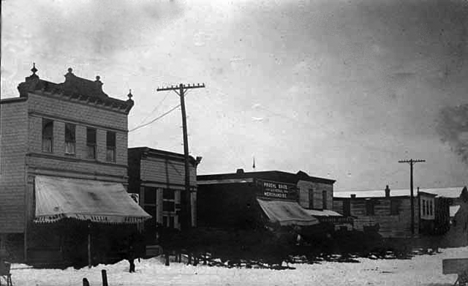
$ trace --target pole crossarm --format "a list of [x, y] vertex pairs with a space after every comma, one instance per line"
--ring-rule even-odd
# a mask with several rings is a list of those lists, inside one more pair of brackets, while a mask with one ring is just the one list
[[417, 160], [412, 159], [408, 160], [401, 160], [397, 162], [402, 163], [409, 163], [411, 164], [421, 162], [427, 162], [424, 160]]
[[177, 91], [181, 89], [181, 88], [185, 91], [189, 90], [187, 89], [205, 88], [205, 84], [203, 82], [202, 84], [198, 83], [196, 84], [188, 84], [172, 85], [167, 87], [163, 87], [157, 88], [157, 91]]

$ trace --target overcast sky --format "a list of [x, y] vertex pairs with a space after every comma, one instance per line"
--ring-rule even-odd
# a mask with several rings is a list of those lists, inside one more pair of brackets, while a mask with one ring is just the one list
[[[459, 0], [396, 0], [312, 1], [288, 0], [249, 1], [107, 0], [93, 1], [37, 0], [2, 0], [2, 97], [18, 96], [17, 85], [29, 75], [32, 62], [36, 63], [40, 78], [61, 83], [69, 66], [77, 76], [93, 79], [100, 74], [104, 91], [112, 97], [124, 99], [131, 88], [136, 103], [129, 116], [129, 130], [154, 119], [178, 104], [180, 99], [174, 92], [156, 92], [157, 87], [181, 83], [205, 83], [207, 88], [188, 91], [186, 100], [191, 156], [203, 156], [198, 174], [233, 172], [239, 167], [252, 172], [252, 159], [255, 155], [256, 170], [306, 171], [309, 175], [336, 179], [335, 190], [384, 189], [387, 184], [393, 189], [409, 187], [409, 165], [397, 163], [404, 159], [425, 159], [426, 163], [415, 164], [415, 186], [426, 187], [464, 186], [468, 184], [468, 2]], [[129, 133], [129, 147], [143, 146], [183, 153], [180, 108], [151, 124]]]

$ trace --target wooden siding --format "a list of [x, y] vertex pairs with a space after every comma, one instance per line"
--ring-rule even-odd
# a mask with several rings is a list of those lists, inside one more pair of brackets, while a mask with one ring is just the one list
[[[170, 160], [166, 159], [158, 158], [146, 158], [141, 160], [140, 164], [140, 176], [142, 181], [149, 182], [157, 182], [170, 185], [173, 184], [183, 186], [185, 183], [185, 167], [184, 162]], [[190, 166], [190, 186], [197, 186], [196, 179], [196, 169], [192, 166]]]
[[[367, 215], [366, 199], [361, 198], [353, 199], [339, 199], [335, 198], [333, 205], [335, 211], [339, 213], [343, 214], [343, 205], [344, 201], [350, 201], [350, 215], [355, 217], [354, 222], [354, 228], [358, 230], [362, 230], [366, 227], [379, 226], [379, 233], [384, 237], [411, 237], [411, 206], [409, 198], [374, 198], [370, 200], [374, 203], [374, 215]], [[415, 235], [418, 235], [419, 231], [419, 218], [418, 214], [419, 208], [417, 196], [414, 200], [414, 212], [414, 227]], [[391, 212], [391, 200], [399, 204], [398, 210], [398, 214], [392, 215]]]
[[24, 200], [25, 192], [25, 156], [27, 149], [28, 127], [27, 110], [27, 101], [19, 101], [6, 104], [0, 104], [0, 130], [1, 134], [0, 143], [0, 233], [20, 233], [24, 231], [24, 210], [25, 204]]

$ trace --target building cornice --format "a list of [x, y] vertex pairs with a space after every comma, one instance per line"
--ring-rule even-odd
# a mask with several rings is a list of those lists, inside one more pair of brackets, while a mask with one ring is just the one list
[[97, 108], [97, 109], [109, 111], [121, 114], [128, 115], [129, 111], [127, 111], [123, 108], [128, 108], [124, 101], [121, 100], [108, 98], [105, 101], [101, 99], [83, 95], [58, 93], [58, 91], [53, 92], [51, 91], [39, 90], [35, 90], [28, 93], [36, 95], [59, 100], [87, 106]]
[[27, 101], [27, 98], [21, 97], [14, 97], [12, 98], [8, 98], [2, 99], [0, 100], [0, 104], [5, 104], [12, 103], [23, 102]]
[[100, 129], [105, 129], [122, 132], [128, 133], [128, 129], [122, 129], [104, 125], [101, 125], [90, 122], [83, 120], [75, 120], [64, 117], [49, 114], [35, 111], [30, 111], [29, 114], [31, 116], [45, 118], [53, 119], [69, 123], [73, 123], [79, 125], [84, 125]]

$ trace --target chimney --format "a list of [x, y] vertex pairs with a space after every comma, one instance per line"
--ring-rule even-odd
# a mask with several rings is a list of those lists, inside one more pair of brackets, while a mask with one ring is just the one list
[[200, 163], [202, 159], [202, 157], [200, 156], [198, 156], [196, 157], [195, 166], [198, 166]]
[[356, 194], [352, 194], [349, 196], [353, 199], [357, 198], [356, 197]]
[[244, 174], [244, 170], [242, 169], [237, 169], [236, 173], [239, 174]]
[[388, 198], [390, 197], [390, 190], [388, 185], [386, 185], [385, 192], [385, 197]]

